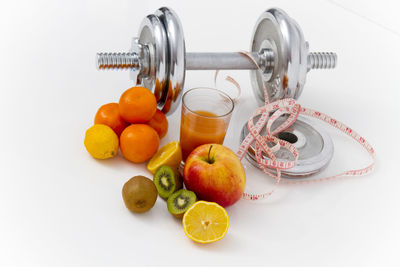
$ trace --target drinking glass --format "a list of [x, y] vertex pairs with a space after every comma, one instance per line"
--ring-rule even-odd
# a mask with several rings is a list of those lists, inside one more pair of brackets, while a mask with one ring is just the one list
[[181, 117], [180, 140], [182, 151], [183, 161], [185, 161], [189, 154], [198, 146], [211, 143], [222, 144], [224, 140], [225, 136], [234, 107], [234, 101], [225, 93], [216, 89], [202, 87], [189, 89], [182, 97], [182, 110]]

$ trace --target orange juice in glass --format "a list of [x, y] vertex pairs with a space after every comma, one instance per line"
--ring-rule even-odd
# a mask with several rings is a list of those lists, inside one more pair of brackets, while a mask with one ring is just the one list
[[224, 140], [234, 106], [232, 99], [226, 94], [216, 89], [208, 88], [195, 88], [189, 90], [183, 95], [182, 100], [181, 128], [180, 133], [180, 142], [182, 150], [183, 161], [185, 161], [189, 154], [197, 147], [203, 144], [208, 144], [213, 143], [222, 144]]

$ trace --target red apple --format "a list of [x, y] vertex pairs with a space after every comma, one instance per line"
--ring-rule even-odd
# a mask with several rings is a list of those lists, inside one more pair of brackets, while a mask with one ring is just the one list
[[185, 186], [190, 190], [195, 192], [200, 199], [208, 201], [215, 202], [224, 207], [231, 205], [238, 201], [241, 197], [244, 191], [246, 180], [244, 168], [235, 153], [225, 146], [217, 144], [208, 144], [200, 146], [193, 150], [186, 160], [183, 175]]

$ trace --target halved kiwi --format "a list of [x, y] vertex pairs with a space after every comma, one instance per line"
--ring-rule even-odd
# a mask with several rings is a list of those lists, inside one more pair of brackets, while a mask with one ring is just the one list
[[160, 167], [159, 167], [154, 174], [153, 181], [157, 189], [158, 193], [162, 198], [167, 199], [173, 193], [178, 190], [182, 188], [183, 185], [182, 180], [177, 170], [175, 170], [169, 166], [168, 165], [164, 165]]
[[167, 207], [170, 213], [175, 216], [179, 218], [182, 218], [187, 209], [194, 204], [197, 200], [196, 194], [193, 192], [188, 190], [182, 189], [174, 193], [170, 196], [169, 197], [167, 201]]

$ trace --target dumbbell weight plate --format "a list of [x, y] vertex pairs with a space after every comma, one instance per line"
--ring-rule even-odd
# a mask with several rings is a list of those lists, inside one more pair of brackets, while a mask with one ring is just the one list
[[[282, 176], [288, 178], [304, 178], [319, 172], [327, 166], [333, 157], [334, 149], [332, 140], [328, 134], [327, 134], [311, 120], [307, 120], [305, 117], [300, 117], [287, 129], [276, 136], [291, 143], [298, 149], [299, 157], [297, 161], [296, 166], [290, 169], [281, 170]], [[255, 143], [253, 142], [250, 146], [246, 156], [247, 160], [254, 166], [259, 167], [255, 155]], [[282, 148], [275, 153], [278, 160], [292, 160], [294, 159], [290, 152]], [[247, 125], [246, 123], [242, 129], [240, 141], [241, 143], [249, 133]], [[282, 116], [272, 125], [271, 130], [273, 130], [285, 120]], [[255, 123], [259, 120], [260, 114], [253, 119]], [[260, 134], [265, 135], [265, 128], [263, 128]], [[275, 169], [271, 169], [271, 172], [275, 173]]]
[[143, 20], [139, 30], [139, 37], [138, 42], [145, 47], [148, 47], [148, 51], [144, 50], [140, 51], [143, 53], [148, 53], [150, 56], [139, 55], [143, 58], [149, 58], [150, 62], [144, 65], [149, 67], [149, 69], [144, 71], [145, 74], [137, 78], [138, 82], [153, 92], [156, 98], [159, 110], [163, 108], [165, 104], [164, 95], [164, 91], [167, 86], [169, 64], [168, 63], [168, 55], [167, 36], [163, 24], [157, 16], [150, 14]]
[[174, 11], [166, 7], [162, 7], [155, 12], [155, 14], [160, 20], [163, 23], [167, 37], [168, 43], [168, 49], [169, 73], [168, 82], [164, 93], [165, 103], [162, 110], [163, 112], [172, 114], [174, 110], [178, 107], [181, 99], [184, 86], [185, 74], [185, 46], [183, 30], [179, 19]]
[[300, 95], [304, 85], [307, 72], [307, 65], [308, 45], [304, 40], [303, 34], [296, 22], [292, 19], [283, 11], [279, 9], [269, 9], [262, 14], [259, 18], [254, 29], [250, 49], [251, 52], [259, 52], [263, 49], [270, 49], [274, 52], [275, 56], [274, 68], [272, 74], [262, 75], [256, 70], [251, 70], [250, 75], [254, 93], [260, 105], [264, 104], [264, 96], [263, 81], [265, 82], [271, 101], [289, 97], [297, 99]]

